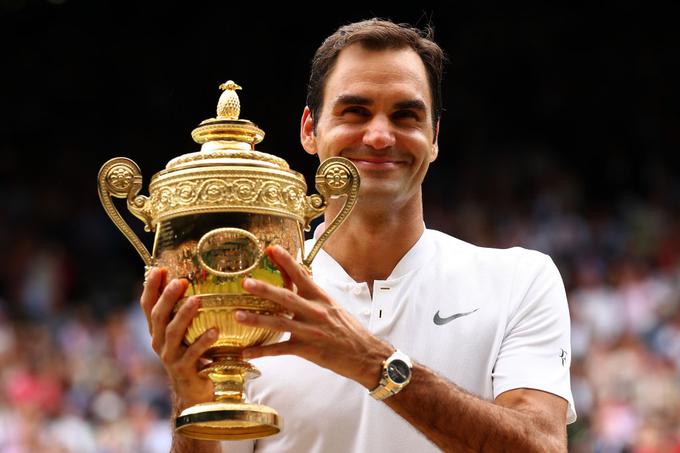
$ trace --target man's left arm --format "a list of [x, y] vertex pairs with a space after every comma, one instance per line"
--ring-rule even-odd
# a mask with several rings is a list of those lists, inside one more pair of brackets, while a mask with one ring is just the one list
[[[558, 396], [543, 391], [521, 388], [509, 390], [497, 396], [495, 402], [487, 401], [469, 393], [416, 362], [413, 369], [411, 382], [399, 393], [385, 400], [390, 407], [444, 451], [566, 451], [566, 421], [567, 401]], [[299, 356], [357, 382], [370, 390], [377, 387], [383, 361], [395, 351], [393, 347], [370, 333], [313, 281], [285, 250], [279, 247], [268, 248], [268, 255], [280, 268], [287, 282], [287, 288], [280, 288], [252, 279], [245, 280], [243, 285], [248, 292], [277, 302], [293, 314], [293, 318], [261, 315], [243, 311], [235, 313], [238, 322], [291, 333], [290, 340], [279, 343], [252, 348], [243, 352], [246, 358], [291, 354]]]
[[514, 389], [499, 395], [494, 402], [484, 400], [471, 394], [425, 367], [415, 363], [411, 382], [399, 393], [386, 399], [385, 403], [444, 451], [459, 452], [464, 451], [477, 452], [484, 451], [535, 452], [567, 452], [566, 421], [567, 401], [553, 394], [531, 389]]

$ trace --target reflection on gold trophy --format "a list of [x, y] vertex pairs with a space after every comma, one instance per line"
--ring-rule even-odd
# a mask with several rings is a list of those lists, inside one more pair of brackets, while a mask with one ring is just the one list
[[[345, 158], [330, 158], [321, 164], [316, 174], [315, 185], [320, 194], [306, 195], [307, 188], [303, 176], [290, 169], [285, 160], [253, 149], [264, 137], [264, 132], [249, 120], [239, 119], [240, 105], [236, 90], [242, 88], [230, 81], [220, 86], [224, 91], [219, 100], [216, 117], [203, 121], [192, 133], [193, 140], [202, 145], [200, 151], [183, 155], [169, 161], [166, 168], [153, 176], [149, 186], [149, 196], [139, 195], [142, 185], [141, 170], [132, 160], [120, 157], [107, 161], [99, 171], [98, 186], [100, 198], [106, 212], [140, 254], [147, 268], [161, 266], [168, 269], [168, 278], [186, 278], [190, 285], [174, 311], [192, 295], [200, 296], [201, 306], [185, 335], [185, 343], [190, 344], [211, 327], [219, 328], [219, 337], [204, 356], [212, 361], [200, 371], [214, 384], [214, 400], [187, 408], [176, 418], [176, 430], [191, 438], [232, 440], [258, 438], [278, 433], [281, 428], [281, 419], [271, 407], [246, 402], [243, 392], [246, 381], [259, 376], [259, 371], [240, 356], [243, 348], [277, 342], [282, 334], [264, 328], [245, 326], [234, 321], [233, 314], [236, 309], [279, 316], [288, 316], [279, 305], [244, 292], [240, 282], [247, 276], [283, 287], [283, 277], [264, 252], [269, 245], [280, 245], [294, 256], [304, 257], [304, 230], [308, 230], [310, 221], [323, 213], [330, 197], [346, 195], [346, 202], [339, 214], [328, 226], [301, 265], [308, 267], [323, 243], [344, 220], [356, 202], [360, 177], [353, 164]], [[144, 222], [146, 231], [156, 233], [151, 254], [123, 219], [113, 204], [112, 197], [126, 198], [129, 211]]]

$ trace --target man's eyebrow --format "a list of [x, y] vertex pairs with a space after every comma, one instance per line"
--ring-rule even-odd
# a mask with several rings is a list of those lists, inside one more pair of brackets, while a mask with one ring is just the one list
[[418, 99], [412, 99], [410, 100], [402, 101], [395, 103], [395, 109], [401, 110], [404, 109], [411, 109], [424, 111], [428, 110], [425, 104], [422, 100]]
[[334, 105], [369, 105], [373, 103], [373, 101], [367, 97], [356, 95], [346, 94], [338, 97], [335, 101]]
[[[334, 105], [369, 105], [373, 104], [373, 99], [358, 95], [346, 94], [338, 97], [335, 101]], [[424, 111], [428, 110], [426, 105], [421, 99], [410, 99], [402, 101], [394, 103], [394, 108], [399, 110], [410, 109]]]

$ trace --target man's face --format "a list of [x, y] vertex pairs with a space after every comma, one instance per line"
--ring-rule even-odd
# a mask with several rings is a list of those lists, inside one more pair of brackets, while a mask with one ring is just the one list
[[420, 196], [420, 188], [429, 165], [437, 156], [438, 148], [432, 127], [431, 98], [425, 66], [416, 52], [409, 48], [376, 51], [364, 49], [360, 44], [353, 44], [340, 52], [334, 68], [326, 81], [321, 114], [315, 130], [309, 109], [303, 114], [301, 136], [303, 146], [311, 154], [317, 153], [321, 161], [332, 156], [346, 157], [355, 163], [361, 175], [361, 201], [382, 204], [402, 204]]

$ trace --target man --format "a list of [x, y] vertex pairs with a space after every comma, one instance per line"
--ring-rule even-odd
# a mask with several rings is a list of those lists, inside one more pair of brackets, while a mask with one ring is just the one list
[[[549, 256], [522, 249], [499, 250], [476, 247], [424, 227], [421, 186], [430, 163], [437, 158], [443, 52], [428, 36], [411, 28], [373, 19], [342, 27], [324, 42], [314, 57], [307, 104], [301, 120], [301, 142], [306, 151], [323, 159], [341, 155], [356, 163], [362, 179], [359, 200], [350, 217], [326, 244], [313, 263], [313, 281], [284, 250], [275, 247], [267, 252], [294, 285], [288, 290], [250, 279], [243, 281], [246, 291], [276, 301], [295, 314], [293, 320], [241, 312], [235, 315], [238, 322], [290, 332], [290, 338], [282, 343], [254, 348], [243, 353], [262, 371], [262, 377], [250, 383], [250, 399], [274, 407], [286, 421], [281, 434], [253, 442], [222, 442], [223, 451], [361, 452], [396, 451], [566, 451], [565, 424], [575, 419], [569, 383], [569, 318], [562, 280]], [[187, 349], [180, 341], [200, 301], [193, 300], [171, 317], [171, 309], [186, 289], [186, 281], [175, 281], [165, 286], [163, 270], [155, 269], [149, 274], [141, 302], [150, 324], [154, 347], [170, 375], [176, 411], [211, 398], [211, 384], [197, 375], [197, 360], [216, 337], [210, 331]], [[193, 440], [176, 435], [173, 451], [219, 451], [219, 443]], [[334, 200], [325, 215], [331, 220], [342, 206]], [[389, 368], [390, 378], [383, 377], [383, 368]]]

